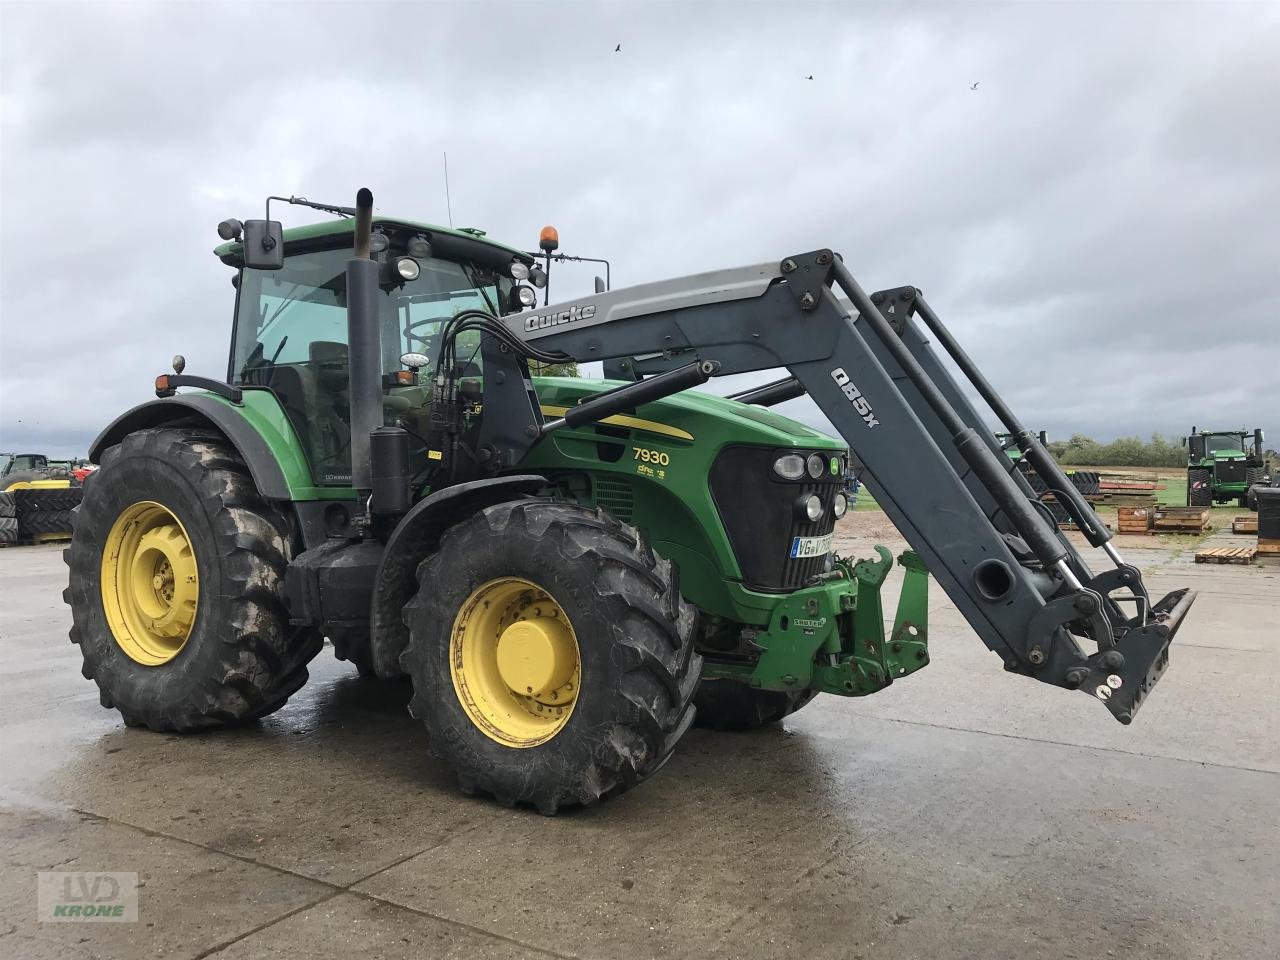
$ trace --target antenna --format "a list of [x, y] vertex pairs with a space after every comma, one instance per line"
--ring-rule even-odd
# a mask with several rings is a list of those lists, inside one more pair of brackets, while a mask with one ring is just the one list
[[443, 152], [444, 164], [444, 179], [446, 195], [446, 201], [450, 229], [453, 225], [449, 187], [447, 157], [447, 151]]

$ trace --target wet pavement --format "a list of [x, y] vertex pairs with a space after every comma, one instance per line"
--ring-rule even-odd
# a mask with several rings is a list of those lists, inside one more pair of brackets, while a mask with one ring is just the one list
[[[870, 699], [820, 698], [780, 727], [743, 735], [692, 731], [656, 778], [614, 802], [552, 819], [458, 795], [446, 770], [425, 758], [425, 733], [406, 713], [407, 684], [364, 681], [326, 650], [313, 666], [311, 682], [282, 710], [254, 728], [183, 737], [126, 729], [81, 675], [60, 596], [66, 572], [55, 545], [0, 551], [0, 958], [519, 957], [1178, 958], [1276, 958], [1280, 950], [1280, 563], [1245, 568], [1193, 565], [1191, 542], [1141, 538], [1122, 547], [1157, 592], [1192, 584], [1201, 594], [1177, 641], [1170, 670], [1131, 728], [1120, 727], [1096, 701], [1005, 674], [935, 587], [931, 603], [932, 664]], [[35, 874], [45, 870], [137, 871], [141, 881], [138, 923], [42, 923], [37, 921]], [[852, 514], [841, 527], [843, 549], [866, 547], [867, 514]], [[896, 576], [885, 587], [891, 615]]]

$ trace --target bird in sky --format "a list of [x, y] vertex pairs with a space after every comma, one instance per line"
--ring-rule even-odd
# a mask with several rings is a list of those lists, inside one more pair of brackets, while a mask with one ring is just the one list
[[807, 80], [813, 80], [815, 76], [811, 75], [809, 75], [804, 78]]
[[979, 85], [980, 81], [972, 83], [969, 89], [973, 91], [976, 91]]
[[615, 53], [621, 51], [621, 45], [619, 42], [615, 48]]

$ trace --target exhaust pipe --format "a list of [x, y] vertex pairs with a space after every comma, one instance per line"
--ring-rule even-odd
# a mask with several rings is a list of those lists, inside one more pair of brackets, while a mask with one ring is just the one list
[[370, 189], [362, 188], [357, 193], [355, 223], [354, 254], [346, 267], [349, 386], [351, 429], [351, 464], [352, 486], [359, 492], [359, 509], [363, 512], [372, 490], [371, 449], [371, 433], [383, 425], [381, 369], [382, 363], [380, 333], [378, 317], [379, 273], [377, 262], [369, 258], [373, 199]]

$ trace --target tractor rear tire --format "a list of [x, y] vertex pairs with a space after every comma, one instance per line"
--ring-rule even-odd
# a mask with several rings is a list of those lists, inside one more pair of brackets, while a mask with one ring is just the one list
[[780, 722], [783, 718], [796, 712], [812, 701], [817, 695], [817, 691], [807, 690], [795, 692], [760, 690], [732, 680], [702, 680], [695, 698], [697, 725], [723, 731], [752, 729]]
[[1211, 474], [1209, 470], [1201, 468], [1188, 470], [1188, 506], [1212, 506]]
[[63, 555], [70, 568], [70, 585], [63, 595], [72, 608], [71, 641], [81, 648], [84, 676], [97, 682], [103, 707], [118, 709], [126, 724], [161, 731], [186, 731], [251, 722], [276, 710], [308, 679], [306, 664], [319, 652], [323, 640], [315, 631], [291, 626], [284, 600], [284, 575], [292, 550], [288, 519], [259, 496], [243, 459], [219, 434], [204, 430], [167, 428], [136, 431], [108, 450], [78, 509], [72, 545]]
[[0, 492], [0, 518], [16, 518], [16, 502], [14, 493], [8, 492]]
[[[489, 507], [445, 531], [438, 549], [418, 566], [419, 590], [403, 611], [411, 640], [400, 661], [415, 688], [409, 711], [429, 728], [431, 752], [452, 768], [464, 793], [485, 792], [505, 805], [529, 804], [549, 816], [565, 805], [589, 805], [635, 786], [661, 768], [691, 723], [702, 658], [694, 651], [696, 610], [681, 598], [673, 565], [656, 555], [637, 531], [606, 513], [568, 504], [526, 498]], [[517, 689], [503, 651], [533, 649], [522, 628], [532, 632], [549, 653], [546, 689]]]
[[0, 516], [0, 544], [11, 544], [17, 542], [19, 537], [18, 522], [15, 517], [7, 516]]

